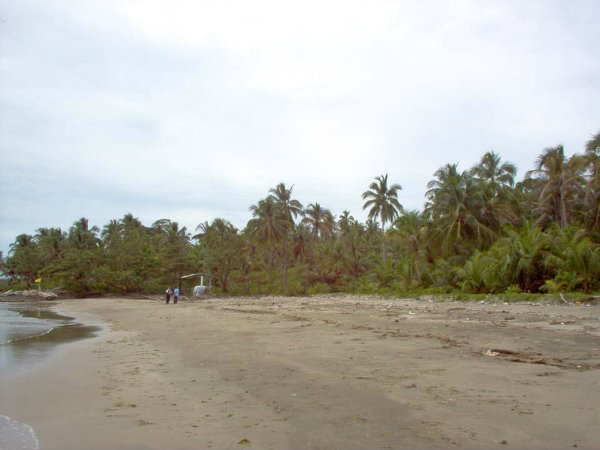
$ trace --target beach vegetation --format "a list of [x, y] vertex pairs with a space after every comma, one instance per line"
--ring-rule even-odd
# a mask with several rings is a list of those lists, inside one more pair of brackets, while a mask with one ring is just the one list
[[574, 293], [585, 296], [600, 290], [600, 132], [590, 138], [582, 154], [568, 155], [562, 145], [542, 149], [532, 168], [518, 181], [517, 168], [494, 151], [486, 152], [475, 166], [462, 171], [457, 163], [447, 163], [434, 172], [425, 192], [424, 210], [405, 210], [397, 195], [402, 188], [385, 174], [375, 177], [362, 194], [363, 208], [368, 214], [365, 222], [358, 221], [347, 209], [336, 214], [314, 199], [305, 205], [294, 197], [293, 187], [282, 182], [265, 192], [266, 196], [249, 207], [251, 217], [242, 230], [221, 217], [199, 223], [194, 234], [170, 219], [159, 219], [148, 227], [130, 213], [99, 228], [80, 217], [67, 231], [51, 227], [40, 227], [34, 235], [18, 234], [6, 255], [0, 255], [0, 268], [8, 287], [32, 287], [41, 276], [45, 287], [60, 287], [78, 295], [156, 293], [177, 285], [187, 292], [200, 280], [181, 278], [186, 274], [202, 273], [213, 292], [234, 295], [305, 295], [343, 292], [379, 295], [411, 296], [498, 297], [506, 301], [530, 299], [549, 294]]

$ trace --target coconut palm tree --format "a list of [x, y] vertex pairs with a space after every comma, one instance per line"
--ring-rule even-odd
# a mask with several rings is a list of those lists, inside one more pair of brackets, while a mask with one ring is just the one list
[[472, 168], [470, 172], [479, 183], [483, 191], [483, 197], [484, 201], [482, 219], [486, 225], [495, 231], [499, 231], [502, 225], [507, 223], [515, 223], [517, 218], [513, 212], [510, 204], [513, 184], [516, 173], [516, 167], [514, 164], [507, 162], [502, 163], [499, 155], [492, 151], [485, 154], [479, 163]]
[[335, 224], [334, 218], [330, 210], [322, 207], [319, 203], [310, 203], [304, 212], [305, 216], [302, 220], [302, 223], [309, 226], [311, 230], [311, 234], [313, 238], [328, 236], [332, 235]]
[[552, 242], [548, 235], [542, 231], [540, 227], [529, 221], [525, 221], [522, 227], [518, 228], [510, 227], [507, 231], [507, 237], [503, 239], [499, 242], [499, 246], [503, 247], [506, 255], [506, 267], [511, 276], [512, 280], [518, 283], [522, 291], [527, 292], [536, 292], [543, 284], [547, 275], [546, 271], [551, 253]]
[[231, 273], [239, 263], [242, 248], [240, 237], [236, 228], [227, 220], [220, 218], [215, 218], [211, 224], [207, 222], [199, 225], [196, 230], [201, 232], [195, 236], [199, 241], [202, 252], [202, 256], [203, 265], [219, 283], [224, 293], [227, 292], [229, 278]]
[[395, 221], [394, 226], [391, 232], [393, 239], [398, 241], [405, 253], [409, 255], [409, 264], [408, 268], [409, 282], [416, 282], [421, 285], [421, 268], [424, 264], [427, 244], [427, 227], [428, 223], [418, 211], [409, 211], [401, 216]]
[[393, 184], [388, 187], [388, 174], [376, 177], [377, 182], [372, 182], [368, 190], [362, 194], [363, 200], [368, 200], [363, 204], [363, 209], [369, 208], [368, 218], [380, 218], [382, 226], [382, 231], [385, 231], [385, 227], [386, 223], [394, 221], [403, 210], [402, 206], [398, 200], [398, 191], [403, 188], [398, 184]]
[[140, 220], [132, 215], [131, 213], [128, 213], [124, 215], [124, 216], [120, 221], [120, 223], [126, 231], [127, 230], [134, 230], [140, 229], [144, 228]]
[[267, 267], [269, 273], [272, 265], [276, 247], [286, 237], [288, 226], [288, 219], [285, 215], [281, 207], [273, 197], [268, 197], [256, 203], [258, 205], [252, 205], [249, 209], [253, 217], [247, 224], [247, 228], [251, 235], [267, 246], [269, 253]]
[[283, 256], [284, 260], [283, 269], [283, 279], [284, 289], [287, 289], [288, 283], [287, 273], [289, 253], [289, 235], [295, 224], [294, 220], [298, 215], [303, 216], [303, 205], [297, 200], [291, 198], [293, 186], [288, 189], [284, 183], [279, 183], [274, 189], [270, 189], [270, 193], [269, 198], [273, 199], [280, 207], [286, 219], [285, 229], [283, 231], [282, 242], [283, 240]]
[[94, 226], [90, 228], [88, 219], [83, 217], [75, 222], [69, 230], [68, 238], [70, 243], [77, 249], [80, 250], [86, 249], [87, 250], [96, 248], [100, 241], [97, 236], [100, 231], [98, 227]]
[[44, 264], [48, 264], [58, 259], [62, 251], [66, 235], [60, 228], [39, 228], [34, 238], [39, 247], [41, 260]]
[[393, 184], [388, 187], [388, 175], [386, 174], [375, 178], [377, 180], [370, 184], [369, 189], [362, 194], [362, 199], [366, 201], [363, 206], [363, 210], [369, 208], [368, 218], [373, 219], [379, 217], [381, 221], [383, 237], [381, 242], [382, 252], [382, 256], [384, 260], [386, 259], [385, 238], [385, 226], [388, 222], [392, 223], [404, 209], [398, 200], [398, 191], [403, 188], [398, 184]]
[[477, 178], [485, 182], [489, 187], [493, 195], [499, 195], [500, 192], [507, 187], [514, 187], [514, 178], [516, 175], [516, 167], [514, 164], [507, 162], [501, 163], [501, 159], [499, 155], [492, 151], [485, 154], [484, 155], [478, 164], [471, 169], [472, 174]]
[[112, 219], [108, 224], [103, 227], [101, 234], [103, 245], [108, 248], [117, 248], [121, 241], [121, 227], [119, 221]]
[[526, 172], [526, 178], [535, 177], [538, 181], [539, 195], [538, 199], [541, 221], [552, 217], [563, 229], [568, 226], [570, 212], [574, 195], [584, 184], [583, 172], [585, 165], [585, 160], [577, 155], [567, 159], [565, 155], [563, 145], [552, 148], [546, 148], [536, 161], [536, 169]]
[[8, 256], [6, 260], [6, 265], [7, 275], [14, 279], [17, 278], [25, 281], [28, 287], [33, 283], [41, 267], [40, 260], [38, 253], [38, 246], [33, 237], [27, 234], [21, 234], [16, 237], [15, 242], [10, 244]]
[[478, 249], [492, 242], [495, 236], [493, 231], [484, 223], [483, 216], [484, 195], [473, 176], [468, 172], [458, 173], [457, 164], [449, 164], [436, 171], [434, 175], [436, 178], [428, 183], [427, 200], [425, 214], [432, 218], [433, 223], [430, 229], [432, 236], [444, 252], [448, 253], [461, 254], [467, 253], [474, 244]]
[[593, 231], [600, 237], [600, 131], [588, 141], [586, 145], [585, 158], [587, 169], [587, 181], [585, 189], [584, 216], [584, 220], [589, 229]]
[[342, 236], [346, 235], [351, 231], [352, 225], [355, 221], [354, 217], [350, 215], [350, 211], [344, 210], [340, 216], [337, 222], [337, 227]]
[[287, 188], [284, 183], [279, 183], [275, 188], [269, 190], [270, 194], [269, 197], [276, 201], [280, 206], [289, 222], [293, 224], [295, 219], [298, 215], [303, 216], [303, 205], [297, 200], [291, 198], [293, 187]]
[[286, 229], [287, 219], [282, 209], [272, 196], [267, 198], [259, 201], [256, 205], [252, 205], [249, 209], [253, 217], [248, 223], [248, 227], [259, 240], [273, 246], [281, 240]]

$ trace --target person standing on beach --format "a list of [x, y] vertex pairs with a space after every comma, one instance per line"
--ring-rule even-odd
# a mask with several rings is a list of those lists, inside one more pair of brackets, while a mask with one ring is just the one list
[[166, 299], [166, 303], [168, 304], [170, 300], [170, 297], [172, 292], [170, 288], [167, 288], [165, 292]]
[[177, 304], [179, 296], [179, 288], [175, 288], [174, 291], [174, 304]]

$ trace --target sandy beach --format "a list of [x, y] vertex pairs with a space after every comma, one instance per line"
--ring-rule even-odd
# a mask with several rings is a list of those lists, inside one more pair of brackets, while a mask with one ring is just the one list
[[356, 296], [300, 297], [224, 298], [165, 305], [162, 299], [90, 299], [57, 301], [56, 311], [76, 316], [83, 321], [105, 323], [105, 330], [95, 338], [68, 344], [37, 371], [8, 379], [3, 385], [3, 408], [14, 419], [33, 426], [43, 449], [257, 449], [536, 448], [599, 448], [600, 436], [600, 306], [489, 304], [381, 299]]

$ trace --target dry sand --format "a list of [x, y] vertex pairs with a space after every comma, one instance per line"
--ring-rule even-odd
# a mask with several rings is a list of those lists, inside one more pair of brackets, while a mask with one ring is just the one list
[[179, 448], [252, 449], [533, 448], [600, 448], [600, 306], [492, 305], [379, 299], [349, 296], [303, 298], [225, 298], [166, 305], [160, 300], [108, 299], [60, 300], [56, 309], [87, 321], [101, 319], [108, 327], [98, 338], [67, 345], [39, 370], [8, 381], [3, 388], [3, 408], [14, 419], [34, 426], [43, 449], [175, 449]]

